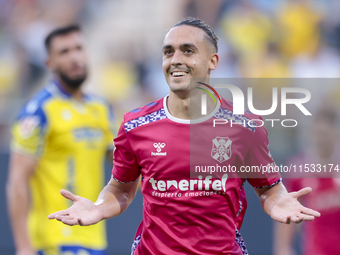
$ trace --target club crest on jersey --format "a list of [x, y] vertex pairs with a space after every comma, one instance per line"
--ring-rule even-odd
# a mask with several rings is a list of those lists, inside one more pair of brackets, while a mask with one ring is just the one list
[[151, 152], [151, 155], [156, 156], [166, 156], [167, 153], [166, 152], [162, 152], [162, 149], [167, 145], [164, 143], [154, 143], [153, 145], [154, 149], [155, 147], [157, 152]]
[[216, 160], [220, 163], [221, 163], [231, 158], [231, 147], [232, 141], [227, 137], [219, 137], [217, 136], [216, 138], [212, 140], [213, 146], [211, 152], [211, 154], [212, 158]]

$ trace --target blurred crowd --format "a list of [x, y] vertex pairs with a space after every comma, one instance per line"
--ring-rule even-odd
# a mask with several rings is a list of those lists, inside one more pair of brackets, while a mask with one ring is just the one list
[[[9, 127], [18, 109], [30, 96], [48, 81], [49, 75], [45, 67], [44, 61], [46, 54], [43, 44], [44, 36], [55, 27], [72, 23], [81, 24], [86, 35], [91, 59], [91, 76], [86, 85], [87, 90], [106, 97], [113, 105], [119, 123], [124, 113], [167, 94], [168, 88], [163, 75], [161, 65], [162, 58], [161, 49], [162, 39], [169, 28], [186, 16], [199, 17], [214, 28], [219, 38], [219, 47], [220, 63], [218, 69], [212, 73], [212, 77], [229, 78], [340, 78], [340, 2], [336, 0], [180, 0], [165, 1], [149, 0], [144, 1], [132, 0], [100, 0], [96, 1], [82, 0], [0, 0], [0, 149], [7, 150], [9, 137]], [[326, 88], [322, 85], [311, 88], [322, 102], [330, 97], [340, 99], [338, 86], [333, 82], [335, 88]]]

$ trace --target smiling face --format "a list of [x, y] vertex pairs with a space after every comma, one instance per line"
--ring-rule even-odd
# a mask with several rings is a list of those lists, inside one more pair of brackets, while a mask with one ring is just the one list
[[162, 65], [164, 74], [171, 91], [175, 93], [180, 92], [190, 91], [190, 78], [209, 78], [211, 70], [215, 70], [218, 63], [218, 56], [215, 52], [214, 47], [207, 37], [205, 31], [196, 27], [185, 25], [175, 27], [170, 30], [165, 37], [163, 43], [163, 63]]

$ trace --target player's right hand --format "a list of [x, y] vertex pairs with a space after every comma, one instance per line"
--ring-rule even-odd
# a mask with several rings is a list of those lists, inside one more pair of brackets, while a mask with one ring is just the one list
[[103, 219], [103, 215], [98, 206], [91, 201], [85, 198], [75, 195], [69, 191], [63, 189], [59, 192], [66, 198], [72, 200], [74, 204], [70, 208], [50, 214], [48, 217], [50, 219], [56, 219], [62, 222], [67, 225], [71, 226], [76, 225], [86, 226], [95, 224], [99, 222], [99, 221]]

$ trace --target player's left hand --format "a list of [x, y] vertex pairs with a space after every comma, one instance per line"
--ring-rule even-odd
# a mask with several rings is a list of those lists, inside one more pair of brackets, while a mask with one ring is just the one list
[[67, 225], [71, 226], [76, 225], [86, 226], [95, 224], [99, 222], [99, 221], [103, 219], [103, 214], [96, 204], [89, 200], [85, 198], [75, 195], [69, 191], [63, 189], [60, 193], [66, 198], [70, 200], [74, 203], [70, 208], [50, 214], [47, 219], [55, 219], [62, 222]]
[[287, 193], [278, 198], [273, 204], [269, 214], [273, 219], [279, 222], [289, 224], [292, 222], [295, 223], [299, 223], [303, 221], [312, 221], [316, 217], [320, 217], [321, 214], [318, 212], [309, 208], [302, 206], [298, 200], [299, 197], [309, 194], [312, 190], [309, 186], [296, 192]]

